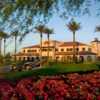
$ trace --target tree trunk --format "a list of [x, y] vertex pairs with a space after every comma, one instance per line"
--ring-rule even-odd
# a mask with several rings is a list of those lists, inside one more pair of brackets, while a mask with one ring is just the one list
[[1, 53], [2, 49], [1, 51], [2, 47], [2, 38], [0, 38], [0, 56], [2, 52]]
[[49, 50], [50, 46], [49, 48], [50, 43], [49, 45], [50, 39], [49, 33], [48, 35], [47, 33], [48, 43], [48, 49], [47, 54], [48, 60], [49, 62]]
[[40, 67], [42, 67], [42, 33], [40, 33]]
[[16, 63], [16, 58], [17, 46], [17, 36], [15, 36], [15, 51], [14, 52], [15, 58], [14, 59]]
[[4, 55], [5, 57], [6, 49], [6, 39], [4, 39]]
[[73, 61], [75, 64], [76, 60], [76, 55], [75, 44], [76, 40], [75, 42], [75, 32], [73, 32]]

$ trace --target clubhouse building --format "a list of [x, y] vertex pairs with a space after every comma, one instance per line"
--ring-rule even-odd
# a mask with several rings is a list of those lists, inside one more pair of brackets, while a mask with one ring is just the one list
[[[73, 42], [69, 41], [70, 42], [63, 42], [54, 40], [50, 40], [49, 45], [49, 59], [53, 60], [66, 61], [71, 62], [73, 57]], [[78, 60], [85, 61], [93, 61], [100, 60], [100, 41], [98, 39], [94, 39], [96, 40], [90, 42], [90, 44], [80, 43], [82, 42], [76, 42], [75, 45], [75, 53]], [[17, 60], [26, 61], [35, 61], [33, 60], [40, 57], [40, 44], [37, 44], [32, 46], [22, 48], [19, 53], [16, 54], [16, 58]], [[47, 57], [48, 53], [48, 41], [43, 41], [42, 44], [42, 57]], [[15, 56], [14, 54], [13, 57]]]

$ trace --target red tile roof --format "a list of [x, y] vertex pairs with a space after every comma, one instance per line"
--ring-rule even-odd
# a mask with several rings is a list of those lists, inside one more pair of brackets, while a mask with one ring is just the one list
[[[54, 40], [50, 40], [50, 42], [58, 43], [62, 43], [60, 41]], [[47, 40], [42, 43], [47, 44], [48, 44], [48, 40]]]
[[[64, 42], [64, 43], [60, 45], [60, 47], [69, 46], [73, 46], [73, 42]], [[88, 45], [80, 42], [79, 42], [75, 42], [75, 45], [78, 46], [85, 46]]]
[[34, 46], [24, 47], [24, 49], [27, 48], [40, 48], [40, 45], [32, 45]]
[[[96, 53], [84, 51], [85, 52], [81, 51], [83, 52], [76, 52], [76, 55], [96, 55]], [[73, 52], [57, 52], [56, 55], [73, 55]]]

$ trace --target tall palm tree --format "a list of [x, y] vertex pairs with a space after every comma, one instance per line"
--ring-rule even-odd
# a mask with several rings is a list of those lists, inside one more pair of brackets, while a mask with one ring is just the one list
[[13, 31], [11, 34], [11, 35], [14, 39], [14, 47], [15, 45], [14, 50], [15, 48], [14, 52], [15, 58], [14, 59], [16, 63], [16, 58], [17, 46], [17, 42], [18, 36], [21, 34], [17, 31]]
[[1, 56], [2, 46], [2, 41], [4, 33], [5, 34], [1, 29], [0, 31], [0, 54]]
[[[98, 32], [100, 32], [100, 25], [96, 26], [96, 27], [95, 31]], [[96, 37], [97, 43], [97, 53], [99, 53], [99, 48], [98, 43], [99, 41]]]
[[2, 32], [0, 32], [0, 54], [1, 56], [1, 52], [2, 44]]
[[35, 28], [38, 33], [40, 33], [40, 67], [42, 67], [42, 42], [43, 34], [45, 31], [45, 26], [43, 25], [39, 25], [36, 27]]
[[6, 49], [6, 41], [9, 37], [9, 36], [6, 32], [5, 34], [4, 32], [3, 37], [4, 49], [4, 55], [5, 57]]
[[48, 44], [48, 48], [47, 55], [49, 61], [49, 54], [50, 42], [50, 35], [53, 34], [53, 29], [45, 28], [45, 34], [47, 34]]
[[73, 34], [73, 59], [74, 63], [76, 60], [76, 56], [75, 43], [76, 42], [75, 38], [76, 30], [77, 32], [80, 28], [80, 23], [75, 22], [77, 21], [71, 20], [68, 25], [67, 25], [69, 29]]

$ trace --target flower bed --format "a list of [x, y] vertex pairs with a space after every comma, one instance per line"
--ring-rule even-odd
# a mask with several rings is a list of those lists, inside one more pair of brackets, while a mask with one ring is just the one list
[[100, 100], [100, 71], [91, 73], [85, 74], [83, 74], [81, 75], [77, 73], [62, 75], [48, 76], [34, 77], [21, 79], [20, 81], [16, 81], [15, 83], [7, 81], [8, 80], [0, 80], [0, 100]]

